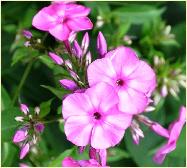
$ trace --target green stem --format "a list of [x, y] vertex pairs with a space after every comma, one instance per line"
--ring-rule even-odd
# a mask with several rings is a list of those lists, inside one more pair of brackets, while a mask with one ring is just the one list
[[23, 85], [24, 84], [26, 79], [28, 75], [35, 60], [36, 59], [32, 59], [27, 66], [25, 71], [22, 77], [17, 89], [13, 98], [12, 105], [13, 106], [15, 104], [21, 89], [22, 89]]
[[47, 124], [55, 122], [61, 122], [59, 121], [63, 119], [61, 118], [57, 118], [55, 119], [50, 120], [46, 121], [43, 121], [44, 124]]

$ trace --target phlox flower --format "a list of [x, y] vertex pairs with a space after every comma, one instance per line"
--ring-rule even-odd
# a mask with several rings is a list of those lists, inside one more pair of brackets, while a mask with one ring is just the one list
[[121, 111], [131, 114], [137, 114], [143, 112], [149, 102], [149, 97], [155, 88], [156, 84], [156, 77], [154, 72], [149, 65], [145, 62], [139, 59], [134, 51], [130, 48], [121, 46], [105, 54], [104, 58], [96, 60], [90, 64], [87, 71], [88, 81], [91, 87], [100, 82], [105, 82], [113, 87], [113, 88], [117, 93], [119, 98], [119, 102], [118, 106]]
[[90, 12], [90, 8], [84, 7], [84, 6], [73, 3], [53, 3], [47, 7], [45, 7], [38, 12], [34, 17], [32, 23], [32, 25], [38, 29], [43, 31], [47, 31], [53, 36], [59, 40], [63, 41], [68, 40], [69, 37], [72, 32], [76, 32], [86, 30], [92, 29], [93, 25], [89, 18], [87, 16]]
[[[180, 109], [179, 114], [179, 118], [175, 121], [171, 123], [168, 130], [169, 134], [168, 140], [166, 144], [165, 144], [159, 149], [158, 150], [154, 156], [153, 159], [156, 163], [161, 164], [164, 160], [167, 154], [173, 151], [176, 147], [177, 141], [182, 130], [184, 123], [185, 125], [186, 119], [186, 109], [183, 105]], [[160, 130], [161, 133], [162, 129], [162, 127]]]
[[64, 128], [67, 139], [73, 143], [78, 146], [85, 146], [89, 144], [96, 149], [105, 149], [118, 144], [123, 137], [125, 130], [131, 124], [132, 115], [125, 114], [119, 111], [116, 104], [118, 103], [118, 97], [112, 86], [108, 85], [105, 83], [101, 83], [99, 84], [87, 89], [84, 93], [75, 93], [68, 96], [63, 100], [62, 111], [65, 122]]

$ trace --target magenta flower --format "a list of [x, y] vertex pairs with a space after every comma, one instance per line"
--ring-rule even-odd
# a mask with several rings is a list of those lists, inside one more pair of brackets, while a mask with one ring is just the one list
[[13, 142], [16, 143], [17, 143], [25, 140], [27, 137], [28, 132], [27, 129], [22, 128], [22, 129], [17, 130], [15, 134], [14, 133]]
[[64, 128], [67, 139], [73, 143], [78, 146], [85, 146], [90, 143], [92, 147], [96, 149], [105, 149], [118, 144], [123, 137], [125, 130], [131, 123], [132, 115], [124, 114], [126, 113], [121, 113], [118, 109], [116, 105], [118, 102], [118, 97], [113, 88], [105, 83], [101, 83], [99, 84], [87, 89], [84, 93], [76, 93], [72, 94], [64, 99], [62, 109], [63, 117], [65, 120], [65, 124]]
[[179, 137], [179, 136], [184, 124], [185, 124], [186, 120], [186, 109], [183, 105], [180, 109], [179, 116], [178, 120], [177, 120], [170, 124], [169, 129], [169, 135], [167, 143], [160, 148], [156, 153], [153, 158], [154, 161], [159, 164], [163, 164], [162, 163], [164, 160], [167, 154], [173, 151], [174, 149], [175, 151], [177, 141]]
[[69, 36], [72, 31], [76, 32], [86, 30], [92, 29], [93, 25], [89, 18], [86, 16], [90, 13], [90, 9], [83, 6], [72, 3], [54, 3], [46, 7], [45, 7], [38, 12], [34, 17], [32, 23], [33, 26], [40, 30], [47, 31], [56, 38], [63, 41], [68, 40]]
[[20, 159], [22, 159], [28, 154], [30, 147], [29, 143], [26, 144], [21, 147], [20, 155]]
[[137, 114], [143, 112], [149, 102], [149, 97], [155, 88], [156, 84], [156, 77], [154, 72], [151, 68], [146, 62], [139, 60], [135, 52], [131, 49], [123, 46], [109, 52], [105, 56], [105, 58], [99, 59], [93, 62], [89, 65], [87, 73], [88, 77], [89, 85], [92, 86], [96, 84], [101, 82], [105, 82], [112, 86], [117, 93], [119, 98], [119, 102], [118, 106], [121, 111], [131, 114]]
[[97, 161], [93, 159], [85, 160], [77, 160], [79, 161], [72, 159], [74, 158], [68, 157], [66, 157], [62, 162], [62, 167], [101, 167], [101, 166]]
[[59, 65], [62, 65], [64, 62], [62, 58], [54, 53], [50, 52], [48, 53], [49, 57], [53, 60], [53, 62]]
[[107, 44], [105, 38], [102, 33], [103, 32], [99, 32], [98, 34], [97, 41], [97, 49], [98, 53], [101, 58], [104, 57], [107, 52]]
[[64, 87], [66, 89], [74, 91], [74, 90], [78, 88], [77, 84], [72, 80], [68, 79], [63, 79], [59, 80], [59, 81], [62, 87]]
[[20, 104], [20, 109], [26, 116], [29, 112], [29, 109], [27, 105], [25, 104]]

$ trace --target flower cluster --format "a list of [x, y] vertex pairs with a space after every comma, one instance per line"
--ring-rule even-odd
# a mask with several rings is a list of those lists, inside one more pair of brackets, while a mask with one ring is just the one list
[[37, 107], [34, 109], [35, 113], [34, 115], [30, 114], [28, 106], [25, 104], [20, 104], [20, 109], [23, 113], [25, 115], [15, 117], [15, 120], [19, 122], [20, 122], [20, 126], [18, 130], [15, 133], [13, 137], [13, 143], [17, 144], [21, 149], [19, 158], [22, 159], [27, 155], [31, 147], [36, 144], [40, 136], [44, 129], [44, 125], [43, 123], [39, 121], [38, 114], [39, 116], [40, 109], [41, 108]]
[[[70, 91], [70, 94], [64, 96], [62, 102], [62, 114], [65, 122], [64, 129], [67, 139], [79, 148], [80, 153], [84, 152], [87, 145], [89, 148], [89, 160], [75, 160], [70, 157], [66, 157], [62, 162], [62, 166], [85, 167], [94, 167], [106, 166], [107, 158], [107, 149], [118, 145], [123, 138], [127, 129], [130, 129], [133, 142], [138, 146], [140, 138], [144, 138], [144, 134], [140, 126], [141, 122], [150, 128], [153, 132], [167, 139], [167, 143], [158, 150], [153, 158], [155, 162], [159, 164], [163, 162], [165, 156], [176, 148], [176, 143], [185, 122], [186, 107], [182, 106], [179, 112], [179, 118], [171, 124], [167, 130], [158, 123], [149, 119], [143, 113], [147, 111], [152, 111], [153, 107], [149, 104], [153, 102], [152, 96], [156, 86], [160, 86], [160, 81], [156, 82], [156, 74], [154, 69], [158, 69], [156, 66], [161, 66], [159, 59], [155, 60], [155, 66], [153, 70], [150, 65], [139, 58], [136, 52], [131, 48], [124, 46], [119, 46], [108, 51], [106, 39], [100, 31], [97, 37], [97, 52], [98, 58], [92, 62], [93, 58], [88, 48], [90, 44], [90, 39], [87, 31], [84, 35], [80, 46], [76, 36], [79, 31], [92, 29], [93, 25], [89, 18], [87, 17], [90, 12], [89, 8], [70, 2], [53, 2], [52, 4], [42, 9], [34, 16], [32, 24], [37, 29], [48, 32], [59, 41], [63, 43], [68, 57], [64, 57], [62, 53], [54, 49], [47, 50], [49, 58], [58, 66], [67, 71], [70, 77], [59, 80], [60, 85], [65, 89]], [[21, 109], [25, 116], [16, 118], [16, 120], [24, 123], [22, 128], [17, 131], [13, 139], [13, 143], [19, 143], [21, 147], [20, 160], [28, 153], [30, 145], [35, 143], [38, 133], [42, 132], [44, 128], [43, 124], [36, 119], [40, 109], [35, 110], [36, 114], [34, 118], [30, 114], [27, 106], [22, 103]], [[24, 30], [24, 35], [30, 42], [33, 37], [31, 32]], [[170, 83], [167, 83], [167, 88], [164, 90], [171, 90]], [[183, 86], [184, 84], [183, 76], [181, 77]], [[26, 46], [30, 46], [29, 42]], [[164, 92], [162, 87], [162, 93]]]

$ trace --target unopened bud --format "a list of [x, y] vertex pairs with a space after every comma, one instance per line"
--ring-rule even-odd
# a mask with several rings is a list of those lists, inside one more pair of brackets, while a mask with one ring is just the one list
[[16, 116], [18, 117], [15, 117], [15, 120], [19, 122], [23, 122], [24, 121], [24, 117], [20, 116]]
[[34, 110], [36, 115], [39, 115], [40, 111], [40, 108], [39, 107], [35, 107], [35, 109]]

